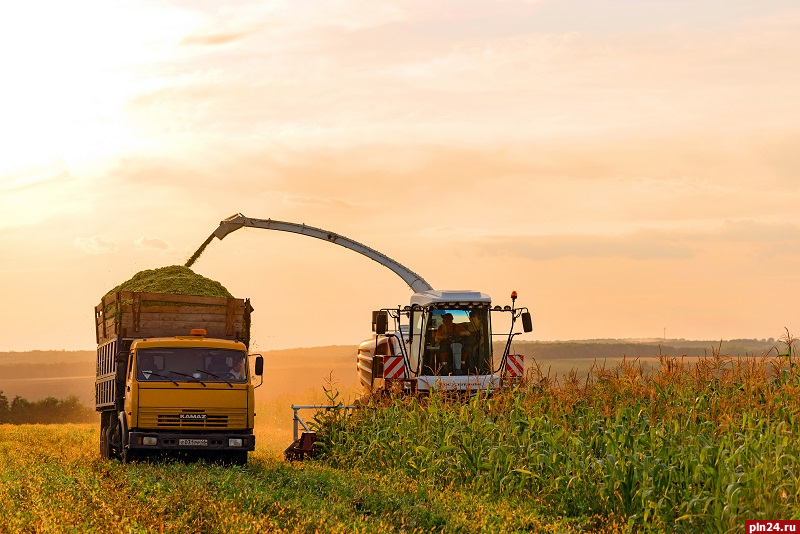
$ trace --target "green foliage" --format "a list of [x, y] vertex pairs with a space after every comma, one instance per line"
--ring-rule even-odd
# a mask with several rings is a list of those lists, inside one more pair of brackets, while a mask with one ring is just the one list
[[[346, 416], [343, 410], [322, 410], [315, 420], [325, 452], [322, 461], [288, 464], [267, 456], [260, 445], [247, 467], [151, 462], [124, 464], [99, 458], [97, 425], [0, 425], [0, 532], [460, 532], [741, 532], [746, 519], [800, 519], [800, 448], [798, 444], [800, 376], [786, 353], [763, 359], [732, 359], [716, 353], [694, 362], [662, 358], [658, 372], [646, 373], [638, 362], [626, 361], [611, 370], [597, 366], [587, 380], [573, 374], [560, 382], [535, 370], [515, 390], [459, 401], [441, 396], [388, 398]], [[338, 393], [329, 387], [325, 389], [330, 406], [342, 405]], [[0, 412], [12, 405], [0, 392]]]
[[340, 399], [340, 393], [332, 385], [330, 377], [327, 381], [327, 386], [323, 386], [323, 390], [326, 398], [326, 404], [331, 407], [319, 410], [314, 414], [313, 418], [309, 423], [309, 428], [314, 431], [318, 432], [318, 440], [315, 444], [316, 450], [324, 452], [329, 450], [332, 444], [339, 443], [342, 438], [339, 434], [343, 432], [349, 432], [350, 427], [350, 423], [347, 418], [348, 414], [344, 404]]
[[660, 532], [742, 532], [745, 519], [800, 519], [800, 406], [797, 402], [800, 378], [783, 358], [735, 359], [715, 354], [691, 364], [663, 357], [659, 371], [647, 374], [636, 363], [624, 362], [614, 370], [597, 369], [583, 382], [574, 377], [559, 385], [536, 373], [514, 390], [460, 402], [437, 395], [422, 399], [403, 397], [384, 402], [379, 410], [361, 410], [327, 430], [320, 428], [321, 440], [327, 444], [325, 460], [332, 467], [395, 471], [440, 486], [471, 490], [484, 495], [497, 494], [535, 499], [570, 518], [593, 517], [619, 518], [638, 529]]
[[9, 412], [10, 406], [7, 397], [3, 393], [3, 391], [0, 391], [0, 424], [10, 422], [9, 416]]
[[95, 412], [81, 403], [77, 396], [71, 396], [66, 399], [58, 399], [51, 397], [31, 402], [17, 395], [10, 403], [7, 398], [0, 390], [0, 423], [22, 424], [37, 423], [51, 424], [56, 423], [79, 423], [92, 421], [97, 418]]

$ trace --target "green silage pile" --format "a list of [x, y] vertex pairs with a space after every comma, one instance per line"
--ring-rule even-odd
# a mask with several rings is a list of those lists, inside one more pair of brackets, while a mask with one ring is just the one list
[[144, 270], [137, 273], [130, 279], [115, 287], [107, 293], [106, 297], [119, 291], [142, 292], [161, 293], [228, 298], [233, 296], [221, 283], [195, 273], [188, 267], [174, 265], [150, 270]]

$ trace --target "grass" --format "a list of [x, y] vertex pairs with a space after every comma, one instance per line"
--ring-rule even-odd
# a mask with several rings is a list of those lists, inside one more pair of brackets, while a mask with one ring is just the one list
[[94, 448], [99, 435], [94, 425], [5, 426], [0, 426], [0, 532], [336, 532], [512, 532], [533, 528], [554, 532], [569, 530], [569, 521], [540, 517], [538, 511], [513, 499], [493, 499], [467, 491], [439, 488], [387, 470], [370, 471], [337, 469], [315, 462], [288, 465], [269, 451], [257, 451], [248, 467], [226, 467], [203, 463], [136, 463], [127, 465], [101, 459]]

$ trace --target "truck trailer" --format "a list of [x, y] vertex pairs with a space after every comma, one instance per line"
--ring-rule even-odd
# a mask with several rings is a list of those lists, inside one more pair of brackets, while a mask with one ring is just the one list
[[263, 359], [261, 355], [249, 354], [251, 304], [248, 299], [223, 298], [156, 293], [118, 291], [104, 297], [95, 309], [97, 352], [95, 391], [96, 409], [100, 415], [100, 454], [106, 458], [116, 458], [126, 462], [152, 455], [182, 455], [245, 465], [249, 451], [254, 450], [254, 377], [263, 375]]

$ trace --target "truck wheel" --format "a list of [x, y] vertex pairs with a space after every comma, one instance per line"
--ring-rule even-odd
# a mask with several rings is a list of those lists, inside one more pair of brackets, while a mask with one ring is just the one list
[[120, 459], [124, 463], [128, 463], [139, 460], [138, 452], [134, 451], [123, 447]]
[[108, 427], [101, 429], [100, 436], [100, 453], [102, 458], [107, 459], [111, 459], [111, 454], [108, 433]]
[[119, 425], [113, 423], [108, 428], [106, 433], [108, 441], [109, 458], [114, 459], [121, 459], [121, 452], [122, 450]]
[[124, 463], [128, 463], [133, 461], [137, 459], [137, 456], [136, 452], [132, 450], [125, 447], [124, 443], [123, 430], [121, 425], [118, 425], [119, 429], [118, 435], [119, 437], [120, 448], [118, 450], [118, 456], [120, 460]]
[[100, 427], [99, 448], [101, 457], [107, 459], [111, 457], [109, 446], [109, 418], [106, 412], [102, 412], [101, 415]]

